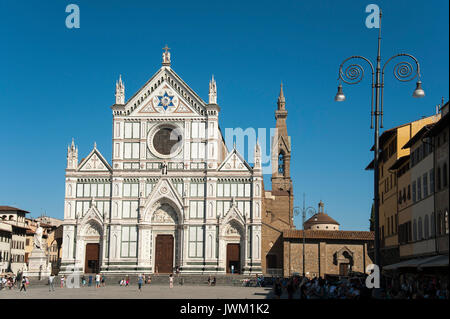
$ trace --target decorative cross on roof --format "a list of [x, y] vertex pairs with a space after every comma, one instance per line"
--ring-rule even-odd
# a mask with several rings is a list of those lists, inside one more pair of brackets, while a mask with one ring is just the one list
[[164, 52], [168, 52], [169, 49], [170, 51], [170, 49], [167, 45], [167, 43], [163, 49], [164, 50], [166, 51]]

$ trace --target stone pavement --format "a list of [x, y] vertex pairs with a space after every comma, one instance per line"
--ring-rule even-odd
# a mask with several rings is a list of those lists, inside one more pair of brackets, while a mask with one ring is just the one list
[[171, 289], [167, 286], [159, 285], [144, 285], [140, 293], [136, 284], [128, 287], [121, 287], [118, 285], [111, 285], [99, 288], [92, 287], [70, 288], [63, 288], [55, 287], [55, 291], [49, 293], [48, 286], [34, 286], [30, 285], [26, 292], [19, 292], [19, 289], [4, 289], [0, 291], [0, 299], [264, 299], [271, 295], [271, 288], [252, 287], [220, 286], [200, 286], [190, 285], [176, 286]]

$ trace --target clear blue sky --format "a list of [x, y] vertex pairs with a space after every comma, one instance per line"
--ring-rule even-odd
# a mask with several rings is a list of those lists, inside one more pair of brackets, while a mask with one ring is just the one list
[[[336, 92], [338, 67], [345, 57], [358, 54], [375, 59], [378, 29], [367, 29], [365, 7], [373, 2], [383, 9], [383, 35], [382, 54], [385, 59], [399, 52], [410, 52], [420, 60], [426, 97], [419, 100], [411, 98], [414, 82], [403, 84], [393, 79], [391, 69], [386, 74], [385, 97], [385, 127], [389, 128], [433, 113], [442, 96], [447, 100], [449, 83], [448, 0], [412, 1], [236, 1], [1, 1], [0, 5], [0, 110], [0, 205], [13, 205], [32, 212], [34, 218], [44, 212], [51, 216], [63, 218], [64, 186], [67, 147], [73, 136], [79, 147], [80, 158], [87, 155], [95, 141], [107, 160], [111, 159], [111, 106], [114, 101], [114, 84], [120, 73], [125, 81], [127, 98], [136, 92], [160, 67], [162, 47], [167, 43], [172, 50], [172, 67], [203, 99], [207, 100], [209, 78], [214, 74], [218, 87], [218, 100], [221, 107], [220, 127], [272, 127], [280, 81], [284, 83], [288, 113], [288, 129], [293, 142], [292, 167], [296, 205], [302, 206], [302, 194], [306, 193], [307, 204], [315, 207], [320, 199], [324, 200], [326, 211], [341, 223], [342, 230], [367, 230], [373, 190], [372, 173], [364, 170], [373, 155], [369, 150], [373, 142], [373, 131], [369, 130], [370, 90], [367, 79], [360, 85], [343, 87], [348, 101], [338, 104], [332, 101]], [[65, 7], [71, 3], [79, 4], [81, 14], [81, 29], [67, 29]]]

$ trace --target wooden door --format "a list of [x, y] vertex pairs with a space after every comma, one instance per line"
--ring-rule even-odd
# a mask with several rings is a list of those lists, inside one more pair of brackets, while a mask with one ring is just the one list
[[174, 240], [172, 235], [157, 235], [156, 239], [155, 260], [155, 273], [173, 273], [173, 258]]
[[342, 276], [347, 276], [348, 274], [349, 264], [347, 263], [340, 263], [339, 266], [339, 274]]
[[234, 268], [234, 272], [235, 274], [240, 273], [240, 244], [228, 244], [227, 247], [227, 273], [232, 273], [232, 265]]
[[85, 268], [85, 273], [98, 273], [99, 271], [99, 259], [100, 245], [97, 243], [87, 243], [86, 246]]

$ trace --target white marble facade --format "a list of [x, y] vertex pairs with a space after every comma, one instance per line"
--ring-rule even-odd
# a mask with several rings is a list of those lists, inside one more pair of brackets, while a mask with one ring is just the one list
[[[228, 151], [218, 123], [220, 108], [217, 104], [217, 93], [216, 82], [212, 79], [209, 86], [209, 103], [204, 102], [171, 68], [169, 51], [163, 52], [163, 64], [153, 77], [126, 102], [125, 87], [120, 77], [116, 85], [116, 103], [111, 107], [113, 114], [112, 165], [103, 157], [96, 145], [82, 161], [78, 162], [78, 149], [73, 142], [68, 148], [65, 191], [64, 227], [62, 273], [75, 273], [93, 272], [86, 264], [86, 247], [90, 244], [98, 244], [98, 270], [104, 273], [154, 273], [161, 260], [172, 263], [172, 269], [179, 267], [181, 273], [225, 273], [230, 270], [227, 253], [227, 244], [239, 244], [239, 268], [241, 273], [248, 274], [261, 273], [261, 219], [263, 187], [259, 146], [255, 149], [255, 166], [250, 166], [235, 149]], [[170, 235], [173, 241], [172, 256], [167, 257], [167, 252], [158, 252], [157, 239], [159, 235]], [[156, 257], [163, 253], [166, 257]]]

